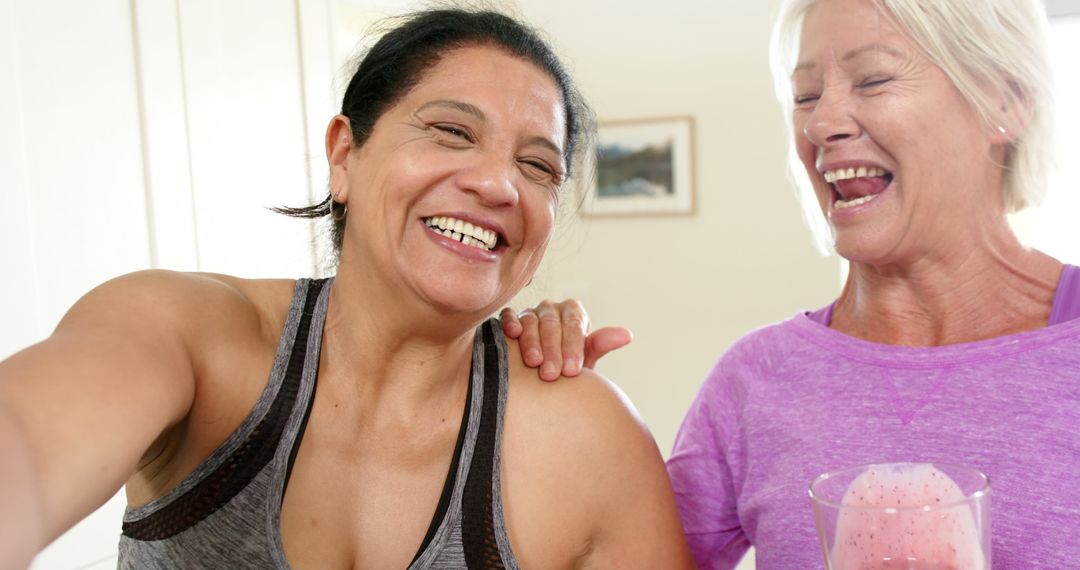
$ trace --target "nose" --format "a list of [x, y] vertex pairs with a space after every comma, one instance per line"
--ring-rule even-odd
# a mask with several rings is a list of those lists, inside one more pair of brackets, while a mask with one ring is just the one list
[[850, 139], [857, 138], [862, 129], [854, 116], [853, 101], [851, 97], [835, 93], [823, 93], [819, 98], [804, 124], [803, 131], [808, 140], [816, 146], [825, 147]]
[[489, 207], [502, 207], [515, 206], [519, 199], [519, 193], [514, 177], [513, 159], [498, 153], [477, 153], [470, 162], [459, 171], [457, 177], [459, 187], [464, 191], [475, 195], [482, 204]]

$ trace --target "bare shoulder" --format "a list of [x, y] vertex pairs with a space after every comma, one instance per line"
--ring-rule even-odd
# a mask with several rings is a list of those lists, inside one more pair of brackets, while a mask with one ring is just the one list
[[[68, 314], [75, 337], [104, 336], [139, 346], [142, 353], [156, 358], [156, 366], [142, 368], [142, 377], [158, 385], [157, 391], [179, 392], [166, 426], [154, 425], [155, 441], [143, 448], [137, 471], [127, 481], [127, 494], [131, 504], [143, 504], [175, 486], [239, 425], [264, 389], [295, 286], [292, 280], [249, 280], [221, 274], [188, 273], [154, 270], [125, 275], [104, 284], [85, 296]], [[116, 388], [130, 395], [130, 386]]]
[[[542, 435], [560, 439], [562, 434], [575, 434], [573, 445], [605, 447], [610, 445], [636, 443], [655, 448], [651, 435], [628, 397], [614, 382], [592, 370], [586, 368], [578, 377], [562, 378], [554, 382], [541, 381], [535, 369], [529, 368], [523, 364], [515, 341], [508, 340], [511, 400], [528, 424]], [[569, 443], [562, 439], [561, 444]]]
[[588, 369], [575, 378], [563, 378], [551, 383], [540, 380], [535, 370], [524, 367], [515, 341], [508, 340], [510, 382], [502, 447], [507, 520], [513, 547], [523, 566], [551, 566], [570, 565], [629, 568], [690, 567], [690, 560], [662, 457], [649, 431], [624, 393], [612, 381]]
[[210, 334], [224, 329], [235, 332], [237, 328], [275, 329], [283, 321], [294, 282], [287, 280], [248, 280], [220, 274], [186, 273], [163, 270], [147, 270], [124, 275], [108, 281], [92, 290], [77, 302], [61, 322], [60, 328], [71, 325], [78, 326], [86, 321], [105, 322], [128, 321], [136, 331], [163, 327], [178, 331], [192, 330]]
[[524, 366], [515, 341], [508, 339], [508, 359], [510, 382], [506, 418], [507, 434], [525, 444], [520, 448], [533, 454], [535, 459], [563, 472], [580, 471], [583, 476], [579, 481], [586, 486], [602, 472], [613, 474], [645, 464], [661, 464], [661, 458], [651, 434], [627, 396], [612, 381], [589, 369], [572, 378], [561, 378], [553, 382], [541, 381], [535, 370]]
[[245, 281], [227, 277], [148, 270], [115, 278], [91, 290], [73, 305], [50, 336], [0, 362], [0, 404], [27, 450], [39, 498], [47, 538], [51, 539], [113, 495], [120, 486], [149, 463], [188, 451], [192, 454], [218, 436], [208, 419], [218, 409], [238, 408], [236, 395], [256, 390], [258, 381], [234, 374], [236, 370], [253, 369], [268, 359], [262, 330], [286, 311], [275, 307], [288, 304], [289, 294], [281, 295], [282, 283]]

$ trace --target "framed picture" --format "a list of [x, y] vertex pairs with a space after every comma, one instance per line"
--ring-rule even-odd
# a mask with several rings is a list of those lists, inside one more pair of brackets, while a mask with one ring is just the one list
[[588, 190], [583, 205], [584, 214], [590, 216], [606, 216], [688, 214], [694, 213], [693, 138], [693, 120], [689, 117], [663, 118], [601, 122], [599, 129], [596, 184]]

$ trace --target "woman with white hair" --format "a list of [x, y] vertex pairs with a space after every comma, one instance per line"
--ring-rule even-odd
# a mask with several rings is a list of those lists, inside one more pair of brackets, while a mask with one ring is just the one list
[[952, 462], [977, 467], [992, 480], [992, 558], [996, 568], [1067, 568], [1080, 559], [1080, 434], [1080, 270], [1019, 243], [1005, 216], [1037, 201], [1043, 191], [1052, 109], [1049, 72], [1044, 45], [1045, 16], [1038, 0], [787, 0], [774, 29], [774, 75], [791, 130], [793, 169], [819, 236], [850, 262], [847, 282], [836, 300], [823, 308], [750, 333], [726, 352], [707, 378], [684, 421], [668, 463], [684, 526], [700, 567], [733, 568], [751, 545], [756, 547], [758, 568], [814, 568], [822, 564], [806, 487], [820, 473], [843, 466], [894, 461]]

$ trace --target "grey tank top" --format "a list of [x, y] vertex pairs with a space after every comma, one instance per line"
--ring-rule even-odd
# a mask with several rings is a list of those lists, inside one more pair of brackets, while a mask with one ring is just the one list
[[[280, 532], [281, 507], [290, 473], [314, 399], [322, 334], [331, 280], [298, 280], [267, 386], [251, 412], [234, 432], [174, 489], [159, 499], [125, 512], [119, 547], [118, 569], [288, 569]], [[483, 323], [475, 332], [467, 401], [452, 462], [428, 532], [409, 569], [486, 568], [518, 568], [506, 531], [500, 489], [500, 445], [508, 383], [506, 343], [497, 319]]]

